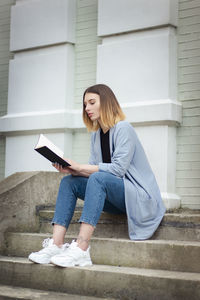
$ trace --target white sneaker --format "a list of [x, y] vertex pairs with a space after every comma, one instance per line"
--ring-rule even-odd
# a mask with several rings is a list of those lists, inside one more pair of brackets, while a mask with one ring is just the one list
[[68, 248], [61, 254], [56, 255], [51, 258], [51, 263], [58, 266], [63, 267], [82, 266], [92, 265], [92, 262], [90, 256], [90, 247], [85, 251], [79, 248], [77, 242], [73, 241], [72, 242]]
[[46, 264], [50, 263], [51, 257], [55, 256], [56, 254], [60, 254], [69, 247], [69, 244], [64, 244], [61, 248], [53, 244], [53, 239], [48, 238], [43, 241], [42, 245], [44, 249], [40, 250], [41, 251], [31, 253], [28, 258], [30, 260], [33, 262], [41, 264]]

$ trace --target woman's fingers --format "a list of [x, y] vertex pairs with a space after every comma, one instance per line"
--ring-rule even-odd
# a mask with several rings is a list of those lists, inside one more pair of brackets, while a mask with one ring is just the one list
[[69, 174], [70, 173], [68, 169], [67, 168], [63, 168], [62, 166], [57, 163], [52, 163], [53, 167], [55, 167], [58, 171], [62, 173], [66, 173]]

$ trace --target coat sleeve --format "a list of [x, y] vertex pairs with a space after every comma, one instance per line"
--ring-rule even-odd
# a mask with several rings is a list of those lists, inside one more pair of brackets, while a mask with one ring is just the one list
[[136, 135], [134, 130], [132, 126], [128, 123], [122, 124], [116, 131], [114, 134], [114, 151], [111, 158], [111, 163], [99, 163], [99, 171], [103, 171], [111, 173], [117, 176], [122, 178], [125, 174], [129, 167], [134, 155], [136, 142]]

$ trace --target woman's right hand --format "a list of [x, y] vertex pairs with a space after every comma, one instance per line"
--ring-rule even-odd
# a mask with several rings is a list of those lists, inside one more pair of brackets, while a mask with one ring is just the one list
[[56, 168], [58, 172], [59, 171], [61, 173], [66, 174], [70, 174], [74, 176], [78, 176], [77, 172], [67, 167], [63, 168], [60, 164], [56, 163], [52, 163], [52, 166]]
[[70, 168], [65, 167], [67, 168], [63, 168], [60, 164], [56, 163], [52, 163], [52, 166], [56, 168], [60, 173], [71, 174], [70, 170], [68, 169]]

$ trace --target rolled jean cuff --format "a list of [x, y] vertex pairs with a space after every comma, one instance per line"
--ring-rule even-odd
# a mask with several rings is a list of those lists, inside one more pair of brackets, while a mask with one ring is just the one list
[[51, 225], [56, 225], [54, 224], [63, 226], [67, 229], [68, 228], [67, 224], [62, 221], [57, 220], [55, 219], [56, 220], [53, 219], [51, 223]]
[[78, 222], [81, 223], [86, 223], [93, 226], [94, 227], [96, 227], [96, 222], [94, 222], [90, 220], [83, 217], [84, 218], [81, 217]]

